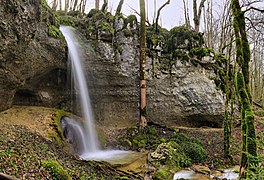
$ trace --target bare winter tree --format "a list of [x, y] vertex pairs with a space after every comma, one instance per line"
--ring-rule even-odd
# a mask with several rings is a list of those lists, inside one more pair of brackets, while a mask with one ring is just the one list
[[170, 0], [166, 0], [168, 1], [164, 3], [158, 10], [156, 20], [155, 26], [157, 26], [155, 28], [157, 33], [158, 31], [158, 22], [161, 10], [167, 5], [170, 4]]
[[52, 8], [55, 12], [56, 11], [58, 3], [58, 1], [57, 0], [53, 0]]
[[140, 117], [139, 124], [140, 122], [140, 127], [145, 128], [143, 127], [147, 126], [146, 109], [146, 19], [145, 4], [145, 0], [140, 0], [140, 20], [141, 18], [140, 25]]
[[200, 23], [201, 15], [204, 5], [204, 4], [206, 0], [201, 0], [199, 6], [197, 10], [197, 0], [193, 0], [193, 10], [194, 16], [193, 21], [194, 19], [194, 25], [195, 31], [199, 32], [197, 31], [199, 31]]
[[95, 8], [98, 9], [99, 9], [99, 6], [100, 0], [95, 0]]
[[189, 16], [189, 10], [188, 6], [189, 8], [188, 1], [189, 0], [183, 0], [184, 11], [185, 23], [185, 24], [187, 27], [191, 27]]
[[116, 11], [116, 15], [120, 14], [121, 12], [122, 6], [124, 2], [124, 0], [120, 0]]

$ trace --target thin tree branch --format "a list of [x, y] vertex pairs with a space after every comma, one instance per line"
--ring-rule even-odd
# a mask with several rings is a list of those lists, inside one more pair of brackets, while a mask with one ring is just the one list
[[264, 9], [260, 9], [252, 6], [250, 7], [243, 12], [246, 12], [252, 10], [259, 11], [257, 12], [264, 13]]
[[167, 5], [170, 4], [170, 0], [169, 0], [161, 6], [158, 10], [156, 20], [155, 27], [157, 33], [158, 31], [158, 21], [160, 14], [161, 10]]
[[[129, 7], [130, 9], [134, 11], [134, 13], [136, 13], [140, 18], [141, 16], [139, 15], [141, 14], [137, 12], [136, 9], [135, 9], [130, 6]], [[151, 25], [149, 21], [147, 19], [146, 22], [148, 25], [149, 27]]]

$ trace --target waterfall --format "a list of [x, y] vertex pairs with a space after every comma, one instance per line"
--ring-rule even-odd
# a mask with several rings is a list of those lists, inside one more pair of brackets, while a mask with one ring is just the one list
[[68, 57], [70, 61], [71, 65], [71, 71], [74, 77], [74, 89], [78, 91], [80, 102], [82, 115], [84, 119], [84, 123], [85, 139], [83, 143], [84, 149], [84, 153], [91, 153], [95, 152], [99, 150], [98, 143], [98, 138], [95, 130], [94, 123], [94, 118], [93, 113], [91, 107], [90, 99], [88, 90], [87, 83], [82, 67], [83, 67], [82, 64], [80, 55], [79, 46], [76, 35], [71, 27], [61, 26], [60, 29], [64, 36], [66, 40], [68, 47]]
[[[113, 150], [100, 150], [98, 146], [98, 138], [94, 126], [94, 118], [91, 107], [89, 93], [88, 94], [87, 82], [82, 68], [80, 47], [72, 27], [61, 26], [60, 29], [64, 36], [67, 42], [68, 47], [69, 59], [71, 63], [71, 69], [74, 79], [74, 83], [75, 89], [78, 93], [81, 102], [80, 102], [82, 114], [85, 121], [83, 129], [79, 123], [70, 118], [66, 118], [64, 117], [61, 121], [64, 135], [65, 135], [69, 143], [76, 147], [78, 155], [81, 159], [90, 160], [97, 160], [112, 161], [117, 158], [123, 158], [129, 155], [130, 153], [129, 151]], [[84, 128], [84, 133], [82, 132]]]

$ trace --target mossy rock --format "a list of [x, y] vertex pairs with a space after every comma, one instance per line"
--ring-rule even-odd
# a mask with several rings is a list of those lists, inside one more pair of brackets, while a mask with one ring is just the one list
[[74, 17], [70, 16], [60, 16], [59, 18], [60, 24], [70, 26], [74, 26], [75, 25], [75, 21], [76, 21]]
[[54, 25], [48, 25], [48, 34], [50, 37], [59, 38], [63, 38], [64, 37], [61, 31]]
[[132, 14], [132, 15], [127, 16], [127, 18], [125, 20], [125, 24], [130, 26], [130, 28], [133, 28], [135, 24], [136, 26], [137, 24], [137, 17], [136, 16]]
[[52, 118], [52, 124], [51, 124], [54, 128], [56, 133], [53, 133], [49, 134], [50, 137], [55, 140], [55, 143], [59, 146], [63, 146], [65, 145], [64, 141], [64, 137], [61, 125], [61, 118], [66, 115], [68, 114], [63, 110], [59, 110], [57, 111], [53, 114], [51, 118]]
[[53, 160], [46, 160], [48, 161], [43, 161], [41, 164], [44, 169], [51, 175], [53, 180], [70, 180], [71, 178], [68, 173], [57, 161]]
[[186, 167], [191, 165], [191, 161], [189, 157], [186, 156], [183, 150], [180, 145], [175, 142], [171, 141], [167, 143], [161, 143], [154, 152], [150, 153], [149, 158], [148, 156], [148, 161], [157, 168], [159, 168], [165, 165], [166, 167], [171, 168], [176, 170], [180, 168], [181, 167]]
[[172, 28], [169, 32], [166, 43], [166, 49], [168, 53], [170, 53], [174, 51], [174, 50], [178, 48], [182, 49], [191, 50], [192, 48], [201, 47], [204, 43], [203, 34], [195, 31], [185, 26], [179, 26]]
[[173, 179], [173, 173], [168, 169], [160, 169], [155, 172], [154, 173], [152, 176], [153, 180], [162, 180], [169, 179]]
[[205, 56], [213, 56], [214, 54], [214, 50], [209, 48], [195, 47], [196, 48], [192, 48], [190, 52], [191, 55], [194, 56], [198, 56], [196, 57], [201, 58]]

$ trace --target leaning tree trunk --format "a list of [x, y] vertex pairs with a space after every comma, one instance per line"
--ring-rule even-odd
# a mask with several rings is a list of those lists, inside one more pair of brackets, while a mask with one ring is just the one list
[[140, 29], [140, 127], [144, 127], [143, 128], [147, 125], [146, 112], [146, 17], [145, 6], [145, 2], [144, 0], [140, 0], [140, 14], [141, 18]]
[[249, 88], [249, 72], [250, 50], [246, 32], [245, 23], [245, 17], [240, 5], [239, 0], [231, 0], [231, 5], [233, 16], [233, 26], [235, 34], [236, 42], [236, 61], [238, 65], [238, 71], [236, 74], [236, 88], [241, 107], [242, 143], [242, 153], [240, 169], [240, 175], [242, 178], [246, 177], [246, 169], [255, 165], [258, 163], [257, 158], [258, 158], [257, 153], [256, 136], [254, 122], [254, 113], [252, 107], [252, 103], [251, 94]]

